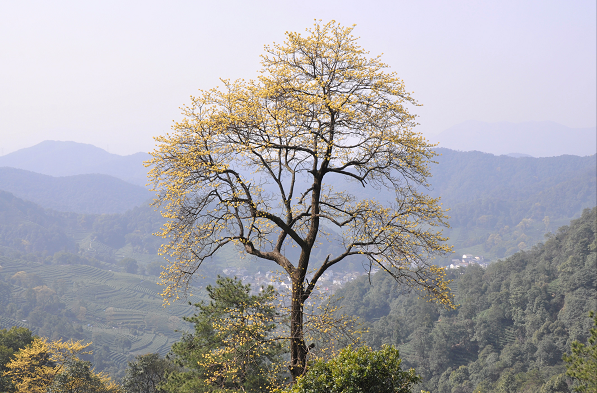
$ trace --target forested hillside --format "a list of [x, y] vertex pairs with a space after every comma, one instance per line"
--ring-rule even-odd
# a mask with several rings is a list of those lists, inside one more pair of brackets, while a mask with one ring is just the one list
[[543, 234], [568, 223], [570, 219], [579, 217], [582, 210], [597, 205], [597, 160], [595, 155], [587, 157], [565, 156], [542, 158], [518, 158], [499, 156], [478, 152], [458, 152], [446, 149], [436, 149], [442, 155], [437, 158], [438, 165], [432, 165], [433, 177], [429, 180], [432, 185], [431, 195], [441, 197], [445, 207], [449, 208], [450, 222], [451, 227], [446, 233], [457, 255], [467, 254], [482, 255], [491, 260], [511, 255], [520, 250], [528, 250], [535, 244], [543, 240]]
[[506, 200], [525, 200], [565, 182], [581, 177], [586, 176], [586, 172], [596, 173], [597, 155], [583, 157], [573, 156], [543, 157], [544, 158], [497, 156], [477, 151], [464, 152], [441, 148], [435, 148], [439, 156], [435, 158], [437, 165], [431, 165], [432, 176], [429, 180], [432, 186], [431, 194], [435, 196], [442, 196], [443, 201], [451, 204], [468, 202], [481, 198], [491, 197]]
[[63, 249], [74, 250], [76, 243], [65, 233], [71, 228], [76, 227], [77, 215], [73, 213], [59, 213], [44, 209], [34, 203], [17, 198], [11, 193], [0, 191], [0, 245], [22, 252], [36, 252], [53, 253]]
[[161, 240], [151, 235], [161, 227], [163, 221], [161, 215], [146, 205], [132, 209], [123, 214], [106, 215], [108, 214], [97, 215], [57, 212], [49, 209], [45, 209], [34, 203], [19, 198], [8, 192], [0, 191], [0, 247], [4, 246], [23, 253], [37, 253], [38, 258], [46, 257], [60, 250], [66, 250], [102, 260], [106, 262], [114, 262], [119, 249], [128, 244], [130, 251], [123, 251], [129, 256], [156, 255]]
[[182, 319], [193, 311], [182, 302], [164, 309], [160, 295], [160, 288], [156, 283], [157, 277], [113, 271], [104, 267], [89, 266], [89, 261], [79, 256], [67, 253], [56, 253], [51, 259], [40, 262], [30, 259], [30, 255], [16, 255], [0, 250], [0, 329], [16, 326], [29, 328], [35, 334], [54, 340], [61, 339], [66, 340], [75, 339], [93, 342], [93, 363], [98, 371], [104, 370], [116, 375], [121, 375], [126, 362], [131, 356], [153, 352], [165, 355], [180, 337], [179, 331], [186, 326]]
[[[170, 346], [181, 337], [176, 330], [184, 327], [182, 318], [192, 311], [182, 303], [163, 309], [157, 277], [164, 262], [156, 254], [160, 240], [150, 234], [161, 226], [161, 216], [147, 206], [134, 209], [122, 215], [84, 215], [47, 210], [5, 192], [0, 192], [0, 329], [15, 326], [27, 327], [36, 334], [53, 339], [82, 339], [93, 342], [95, 368], [119, 375], [130, 356], [147, 352], [168, 353]], [[201, 295], [197, 288], [194, 295]]]
[[356, 280], [339, 291], [343, 313], [359, 316], [369, 332], [365, 334], [366, 343], [377, 349], [383, 344], [393, 344], [398, 347], [406, 364], [423, 374], [425, 389], [435, 392], [489, 392], [500, 391], [537, 392], [545, 383], [554, 384], [558, 378], [562, 379], [565, 368], [561, 359], [563, 354], [569, 351], [573, 340], [585, 342], [592, 323], [587, 311], [597, 309], [596, 291], [597, 273], [597, 208], [585, 210], [580, 218], [561, 228], [541, 244], [491, 265], [486, 269], [476, 266], [450, 272], [453, 279], [452, 287], [459, 307], [454, 311], [445, 310], [418, 298], [416, 293], [402, 293], [390, 276], [380, 272], [373, 276], [370, 285], [366, 277]]

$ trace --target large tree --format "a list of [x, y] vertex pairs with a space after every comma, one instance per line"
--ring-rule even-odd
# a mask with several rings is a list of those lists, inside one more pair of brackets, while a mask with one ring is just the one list
[[[283, 269], [292, 282], [291, 331], [291, 372], [294, 379], [305, 372], [308, 350], [303, 334], [303, 307], [326, 270], [352, 256], [366, 257], [370, 265], [384, 270], [404, 285], [422, 289], [433, 299], [451, 307], [452, 301], [442, 269], [432, 265], [431, 256], [450, 251], [437, 227], [447, 226], [446, 218], [438, 200], [426, 196], [428, 165], [434, 157], [433, 146], [414, 130], [415, 116], [408, 112], [406, 104], [418, 105], [405, 89], [402, 81], [377, 57], [370, 57], [357, 43], [352, 31], [332, 21], [324, 25], [318, 23], [304, 35], [287, 32], [285, 43], [266, 47], [262, 60], [263, 69], [257, 81], [223, 81], [223, 88], [200, 92], [183, 111], [185, 119], [174, 125], [172, 133], [156, 139], [159, 143], [148, 164], [152, 166], [150, 174], [163, 215], [169, 220], [160, 234], [169, 241], [161, 250], [171, 261], [162, 274], [165, 299], [176, 299], [188, 286], [190, 279], [204, 262], [228, 245], [234, 244], [247, 254], [271, 261]], [[335, 243], [334, 252], [319, 260], [313, 260], [314, 250], [323, 242]], [[393, 198], [365, 198], [359, 188], [368, 188], [369, 196], [391, 190]]]

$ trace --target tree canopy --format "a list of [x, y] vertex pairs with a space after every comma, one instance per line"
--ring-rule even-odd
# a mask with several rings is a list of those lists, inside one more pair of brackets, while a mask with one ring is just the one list
[[167, 359], [162, 358], [156, 353], [136, 356], [134, 360], [128, 363], [122, 383], [125, 393], [164, 393], [165, 391], [160, 387], [161, 383], [166, 381], [167, 375], [169, 373], [178, 371], [178, 367], [173, 363]]
[[414, 368], [404, 372], [401, 368], [401, 361], [398, 350], [391, 346], [384, 346], [378, 351], [374, 351], [367, 347], [355, 349], [348, 346], [340, 351], [339, 355], [326, 362], [320, 359], [309, 368], [309, 372], [304, 376], [299, 378], [296, 384], [288, 390], [288, 393], [408, 393], [412, 391], [412, 387], [420, 381], [420, 377], [416, 375]]
[[[230, 244], [250, 255], [279, 264], [292, 281], [291, 336], [291, 370], [294, 377], [304, 374], [308, 350], [303, 337], [303, 306], [326, 270], [349, 257], [367, 258], [368, 264], [383, 269], [401, 283], [424, 290], [433, 299], [451, 307], [452, 302], [444, 271], [430, 263], [431, 256], [444, 254], [450, 250], [438, 229], [448, 224], [438, 200], [426, 195], [428, 165], [434, 157], [433, 146], [414, 130], [415, 116], [407, 111], [407, 104], [418, 105], [399, 78], [377, 57], [371, 57], [358, 44], [351, 27], [345, 28], [333, 21], [326, 24], [316, 23], [306, 34], [287, 33], [285, 43], [266, 46], [259, 78], [248, 82], [223, 80], [223, 88], [201, 91], [183, 111], [185, 118], [174, 125], [172, 134], [156, 138], [159, 144], [147, 164], [152, 166], [150, 174], [163, 214], [168, 220], [160, 235], [170, 241], [160, 250], [171, 258], [162, 276], [165, 299], [178, 298], [202, 263]], [[390, 190], [396, 197], [390, 202], [361, 197], [357, 190], [362, 187]], [[337, 252], [314, 259], [318, 243], [335, 242]]]
[[567, 374], [575, 379], [577, 383], [574, 389], [579, 392], [588, 392], [597, 390], [597, 315], [591, 310], [590, 315], [594, 322], [594, 326], [590, 331], [590, 336], [586, 345], [576, 340], [572, 343], [571, 354], [569, 355], [565, 354], [563, 358], [567, 365]]
[[182, 368], [169, 372], [167, 381], [163, 382], [163, 389], [168, 392], [194, 392], [233, 391], [260, 392], [277, 385], [284, 379], [280, 367], [283, 348], [278, 336], [273, 334], [277, 326], [276, 316], [275, 293], [272, 287], [264, 288], [258, 295], [250, 294], [250, 285], [243, 285], [240, 280], [219, 277], [216, 286], [206, 287], [210, 299], [210, 303], [202, 302], [195, 304], [198, 312], [193, 316], [184, 319], [194, 324], [194, 334], [184, 334], [182, 341], [174, 344], [171, 350], [171, 358]]
[[10, 392], [14, 391], [14, 387], [8, 376], [4, 376], [4, 372], [8, 370], [6, 366], [13, 358], [14, 354], [31, 343], [34, 338], [30, 330], [22, 327], [16, 327], [16, 326], [9, 329], [4, 329], [0, 330], [0, 392]]
[[23, 393], [69, 392], [76, 393], [80, 392], [117, 393], [121, 390], [106, 374], [100, 373], [96, 374], [91, 368], [90, 363], [80, 360], [79, 355], [92, 353], [86, 349], [92, 344], [83, 344], [79, 341], [49, 341], [44, 338], [35, 337], [32, 342], [15, 354], [13, 358], [7, 363], [4, 375], [10, 379], [15, 388], [16, 392]]

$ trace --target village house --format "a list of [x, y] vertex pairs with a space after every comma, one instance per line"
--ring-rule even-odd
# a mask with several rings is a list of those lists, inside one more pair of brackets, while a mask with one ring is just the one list
[[450, 269], [456, 269], [469, 266], [473, 264], [479, 265], [483, 267], [487, 267], [488, 263], [486, 263], [483, 256], [474, 256], [469, 254], [465, 254], [459, 259], [452, 259], [451, 263], [449, 266]]

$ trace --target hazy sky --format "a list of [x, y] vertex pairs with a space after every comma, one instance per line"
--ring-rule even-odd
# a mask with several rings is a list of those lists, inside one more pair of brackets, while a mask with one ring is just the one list
[[384, 53], [383, 59], [405, 82], [407, 88], [424, 107], [416, 109], [423, 132], [431, 136], [466, 120], [519, 122], [549, 120], [571, 127], [591, 127], [596, 125], [596, 4], [595, 0], [485, 1], [222, 1], [18, 1], [0, 0], [0, 155], [50, 139], [90, 143], [118, 154], [152, 150], [154, 136], [168, 132], [173, 120], [180, 120], [179, 109], [198, 90], [218, 86], [218, 78], [254, 78], [260, 66], [259, 57], [265, 44], [284, 41], [284, 31], [304, 31], [315, 19], [336, 20], [345, 25], [357, 24], [354, 34], [361, 37], [360, 44], [374, 55]]

